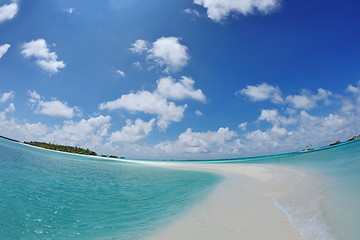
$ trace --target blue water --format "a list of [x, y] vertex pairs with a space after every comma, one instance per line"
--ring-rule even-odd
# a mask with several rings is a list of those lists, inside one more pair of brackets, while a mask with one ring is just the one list
[[211, 174], [187, 171], [178, 171], [152, 167], [129, 163], [99, 160], [82, 156], [75, 156], [38, 149], [0, 139], [0, 239], [137, 239], [147, 235], [175, 217], [182, 211], [203, 198], [213, 185], [220, 181], [219, 177]]
[[303, 198], [308, 189], [299, 187], [293, 194], [291, 200], [298, 205], [291, 204], [291, 201], [287, 202], [275, 202], [275, 204], [283, 213], [287, 215], [288, 219], [299, 232], [304, 240], [331, 240], [335, 239], [342, 240], [358, 240], [360, 235], [360, 140], [328, 148], [317, 151], [302, 153], [296, 153], [258, 158], [242, 159], [233, 159], [224, 162], [232, 163], [238, 161], [250, 163], [269, 163], [276, 164], [304, 171], [315, 176], [315, 177], [307, 188], [312, 188], [313, 194], [301, 204], [296, 203], [296, 198]]
[[302, 153], [298, 152], [276, 155], [259, 157], [232, 159], [210, 160], [187, 160], [186, 163], [199, 163], [216, 164], [220, 163], [231, 164], [274, 164], [301, 171], [308, 175], [304, 178], [311, 182], [300, 183], [291, 195], [286, 198], [280, 199], [273, 199], [274, 206], [287, 216], [290, 223], [300, 234], [304, 240], [344, 240], [360, 240], [360, 140], [358, 140], [331, 147], [325, 147], [314, 151]]
[[[82, 156], [69, 155], [37, 149], [0, 139], [0, 239], [139, 239], [150, 234], [178, 216], [181, 211], [187, 209], [206, 195], [221, 179], [216, 175], [198, 172], [169, 170], [129, 163], [100, 160]], [[254, 158], [214, 160], [202, 161], [208, 164], [226, 163], [231, 164], [275, 164], [305, 172], [310, 185], [298, 185], [292, 195], [287, 198], [273, 199], [273, 203], [288, 219], [291, 225], [298, 230], [303, 240], [330, 240], [335, 239], [358, 240], [360, 233], [360, 140], [348, 144], [306, 153], [294, 153]], [[198, 161], [184, 161], [185, 164]]]

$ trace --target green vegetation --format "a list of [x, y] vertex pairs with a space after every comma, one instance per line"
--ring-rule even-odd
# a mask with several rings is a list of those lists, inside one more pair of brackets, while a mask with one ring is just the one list
[[3, 136], [0, 135], [0, 139], [1, 138], [11, 141], [16, 142], [20, 142], [17, 140], [13, 139]]
[[96, 152], [92, 151], [88, 150], [90, 149], [85, 149], [77, 147], [67, 146], [55, 144], [48, 143], [42, 142], [30, 141], [32, 142], [23, 142], [26, 144], [43, 148], [48, 149], [65, 152], [79, 154], [86, 155], [90, 155], [97, 156]]

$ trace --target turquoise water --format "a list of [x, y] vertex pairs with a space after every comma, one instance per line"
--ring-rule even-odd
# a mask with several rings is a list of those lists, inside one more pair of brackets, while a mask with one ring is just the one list
[[[344, 240], [358, 240], [360, 235], [360, 140], [358, 140], [331, 147], [327, 147], [314, 151], [303, 153], [297, 152], [270, 156], [247, 158], [214, 160], [200, 161], [210, 164], [216, 164], [220, 163], [231, 164], [274, 164], [283, 166], [306, 173], [305, 181], [296, 186], [292, 194], [281, 199], [273, 199], [273, 205], [286, 215], [290, 223], [300, 234], [304, 240]], [[199, 160], [188, 160], [187, 163], [200, 162]]]
[[[102, 160], [81, 156], [68, 155], [29, 147], [0, 139], [0, 239], [139, 239], [150, 234], [178, 216], [181, 211], [187, 209], [206, 195], [210, 189], [222, 179], [212, 174], [198, 172], [169, 170], [129, 163]], [[298, 230], [304, 240], [331, 240], [335, 239], [358, 240], [360, 235], [360, 163], [360, 140], [351, 143], [308, 153], [294, 153], [254, 158], [211, 160], [202, 162], [214, 164], [220, 163], [235, 164], [251, 163], [262, 164], [275, 164], [302, 171], [306, 174], [307, 183], [303, 185], [299, 184], [288, 198], [273, 199], [273, 203], [288, 219], [291, 225]], [[200, 161], [184, 161], [188, 163]]]
[[[310, 185], [305, 188], [299, 185], [291, 197], [290, 201], [274, 202], [276, 206], [287, 216], [289, 221], [300, 233], [304, 240], [331, 240], [335, 239], [342, 240], [358, 240], [360, 235], [360, 140], [349, 143], [317, 151], [305, 153], [295, 153], [268, 157], [232, 160], [225, 161], [231, 163], [238, 161], [250, 163], [269, 163], [276, 164], [300, 170], [315, 176], [315, 178], [310, 179]], [[312, 192], [306, 200], [306, 202], [300, 203], [296, 200], [302, 198], [311, 191]]]
[[99, 160], [82, 156], [76, 156], [37, 149], [0, 139], [0, 239], [137, 239], [147, 235], [175, 217], [179, 213], [204, 197], [209, 189], [221, 179], [217, 176], [205, 173], [186, 171], [178, 171], [127, 163]]

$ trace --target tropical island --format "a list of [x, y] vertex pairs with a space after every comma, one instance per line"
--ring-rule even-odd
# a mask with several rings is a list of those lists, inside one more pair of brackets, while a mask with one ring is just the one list
[[[29, 145], [46, 149], [64, 152], [78, 154], [84, 155], [97, 156], [109, 158], [120, 158], [115, 155], [107, 155], [101, 154], [103, 155], [99, 155], [94, 151], [92, 151], [87, 148], [88, 149], [83, 148], [57, 144], [42, 142], [32, 141], [28, 142], [24, 141], [23, 143]], [[0, 135], [0, 138], [19, 143], [21, 143], [21, 142], [15, 139], [14, 139]], [[123, 159], [125, 157], [119, 157]]]
[[72, 153], [78, 154], [87, 155], [97, 156], [97, 153], [88, 149], [88, 148], [86, 149], [78, 147], [68, 146], [64, 145], [54, 144], [42, 142], [31, 141], [29, 142], [24, 142], [24, 144], [26, 144], [42, 148], [58, 151]]

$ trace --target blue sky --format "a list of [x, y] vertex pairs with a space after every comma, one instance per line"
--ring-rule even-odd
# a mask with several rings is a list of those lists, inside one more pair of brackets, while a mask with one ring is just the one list
[[79, 1], [53, 0], [20, 1], [0, 0], [0, 134], [22, 140], [34, 140], [88, 147], [98, 152], [136, 158], [152, 158], [199, 159], [251, 156], [300, 150], [310, 144], [315, 147], [360, 133], [360, 18], [358, 11], [360, 4], [354, 0], [339, 1], [335, 0], [297, 1], [281, 0], [209, 0], [155, 1], [125, 0]]

